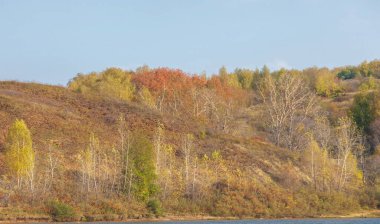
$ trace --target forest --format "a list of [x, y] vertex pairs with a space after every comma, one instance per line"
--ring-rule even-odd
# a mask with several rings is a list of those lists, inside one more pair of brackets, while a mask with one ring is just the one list
[[178, 69], [166, 68], [151, 68], [145, 65], [134, 70], [111, 68], [87, 74], [78, 74], [65, 86], [60, 86], [12, 81], [0, 81], [0, 220], [35, 220], [78, 221], [123, 220], [149, 218], [190, 216], [204, 216], [238, 218], [281, 218], [318, 217], [379, 209], [380, 202], [380, 60], [375, 60], [357, 65], [332, 68], [283, 69], [272, 71], [266, 66], [255, 70], [240, 68], [230, 71], [221, 66], [218, 74], [190, 74]]

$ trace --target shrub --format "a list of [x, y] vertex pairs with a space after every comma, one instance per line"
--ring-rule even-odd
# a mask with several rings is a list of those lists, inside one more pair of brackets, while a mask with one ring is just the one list
[[73, 207], [69, 205], [64, 203], [57, 200], [52, 200], [54, 201], [50, 201], [48, 204], [49, 213], [54, 221], [74, 221], [78, 219], [78, 217]]
[[363, 82], [361, 84], [359, 87], [359, 90], [364, 92], [367, 91], [373, 90], [377, 89], [378, 85], [375, 79], [376, 78], [370, 77]]
[[339, 78], [344, 80], [356, 78], [354, 77], [358, 76], [358, 73], [353, 69], [348, 69], [350, 68], [346, 69], [342, 71], [337, 74], [337, 78], [338, 76]]
[[317, 94], [322, 96], [329, 97], [335, 97], [339, 95], [342, 91], [342, 88], [338, 80], [335, 78], [334, 74], [325, 71], [325, 72], [320, 74], [316, 79], [315, 87]]
[[162, 216], [163, 212], [162, 211], [161, 203], [158, 200], [154, 199], [149, 201], [148, 200], [147, 206], [150, 212], [156, 216], [157, 217]]
[[199, 138], [203, 140], [206, 139], [207, 134], [206, 131], [207, 130], [201, 130], [199, 134]]

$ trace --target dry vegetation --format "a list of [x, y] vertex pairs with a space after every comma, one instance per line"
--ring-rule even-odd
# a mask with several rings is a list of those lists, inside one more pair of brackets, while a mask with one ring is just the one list
[[[114, 220], [171, 215], [207, 215], [231, 217], [312, 217], [331, 214], [343, 214], [353, 211], [377, 207], [379, 197], [377, 178], [379, 170], [375, 162], [379, 160], [377, 136], [379, 132], [374, 125], [377, 121], [378, 61], [354, 67], [337, 68], [333, 70], [312, 68], [301, 71], [280, 70], [272, 73], [266, 68], [254, 71], [239, 68], [230, 74], [223, 67], [218, 75], [210, 77], [188, 75], [179, 70], [140, 68], [135, 71], [125, 71], [113, 68], [103, 72], [77, 76], [66, 87], [52, 86], [33, 83], [0, 82], [0, 220], [24, 219], [61, 220]], [[19, 167], [10, 161], [12, 154], [12, 135], [17, 136], [18, 129], [29, 129], [33, 144], [29, 158], [33, 158], [33, 164]], [[364, 119], [353, 105], [368, 105], [372, 117]]]

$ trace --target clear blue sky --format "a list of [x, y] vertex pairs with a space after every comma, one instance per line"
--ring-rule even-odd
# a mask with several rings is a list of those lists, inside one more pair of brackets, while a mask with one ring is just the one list
[[0, 80], [33, 81], [65, 85], [75, 74], [101, 70], [115, 65], [129, 70], [145, 64], [151, 67], [161, 66], [179, 68], [190, 73], [215, 73], [224, 64], [230, 71], [237, 67], [260, 68], [265, 64], [274, 69], [282, 67], [293, 68], [303, 68], [316, 65], [330, 67], [351, 64], [358, 64], [365, 60], [372, 60], [380, 57], [380, 1], [376, 0], [206, 0], [134, 0], [105, 0], [101, 1], [91, 0], [34, 1], [0, 0]]

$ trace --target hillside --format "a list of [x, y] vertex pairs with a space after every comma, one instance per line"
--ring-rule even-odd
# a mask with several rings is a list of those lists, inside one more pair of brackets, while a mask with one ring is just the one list
[[[145, 68], [135, 72], [112, 68], [100, 73], [79, 75], [70, 82], [67, 87], [9, 81], [0, 82], [0, 173], [2, 177], [0, 185], [0, 219], [7, 220], [23, 219], [46, 220], [122, 220], [157, 216], [198, 216], [207, 215], [229, 217], [316, 217], [324, 215], [345, 214], [365, 208], [376, 208], [378, 204], [376, 185], [378, 155], [373, 141], [366, 145], [362, 142], [363, 136], [370, 140], [375, 132], [362, 133], [346, 114], [357, 101], [358, 88], [338, 90], [332, 98], [321, 94], [317, 96], [311, 91], [298, 71], [276, 71], [271, 73], [265, 68], [261, 71], [236, 70], [233, 74], [222, 70], [219, 75], [208, 78], [188, 75], [179, 70]], [[10, 142], [14, 141], [10, 133], [17, 133], [16, 127], [29, 129], [33, 144], [30, 164], [24, 166], [9, 158], [20, 158], [20, 151], [13, 151], [18, 157], [12, 157]], [[275, 114], [286, 114], [282, 120], [275, 120]], [[342, 80], [338, 85], [347, 86], [348, 81]], [[374, 89], [369, 89], [366, 94], [374, 93]], [[293, 87], [295, 91], [288, 92]]]
[[[70, 91], [63, 87], [42, 85], [33, 83], [0, 82], [0, 122], [1, 128], [0, 143], [1, 151], [4, 152], [4, 143], [8, 129], [16, 118], [24, 119], [30, 128], [37, 157], [41, 160], [47, 153], [49, 141], [53, 141], [57, 146], [59, 152], [62, 176], [60, 181], [70, 182], [66, 180], [70, 176], [70, 172], [75, 172], [79, 170], [76, 155], [88, 145], [90, 133], [95, 133], [102, 142], [104, 150], [109, 150], [112, 145], [118, 144], [117, 121], [120, 114], [124, 114], [129, 130], [144, 130], [151, 139], [158, 122], [164, 125], [167, 142], [180, 146], [180, 135], [191, 133], [197, 137], [199, 130], [190, 120], [180, 120], [175, 117], [166, 116], [164, 117], [155, 111], [146, 109], [135, 103], [127, 103], [116, 100], [88, 97]], [[254, 138], [241, 138], [222, 136], [208, 136], [204, 139], [196, 139], [197, 153], [209, 155], [216, 149], [220, 150], [228, 165], [254, 175], [254, 181], [271, 184], [285, 184], [283, 178], [285, 165], [289, 170], [285, 172], [300, 172], [295, 164], [297, 162], [293, 155], [284, 150], [278, 149], [270, 143]], [[2, 158], [1, 167], [2, 174], [5, 174], [6, 170], [4, 162], [3, 153], [1, 153]], [[298, 175], [303, 178], [301, 171]]]

